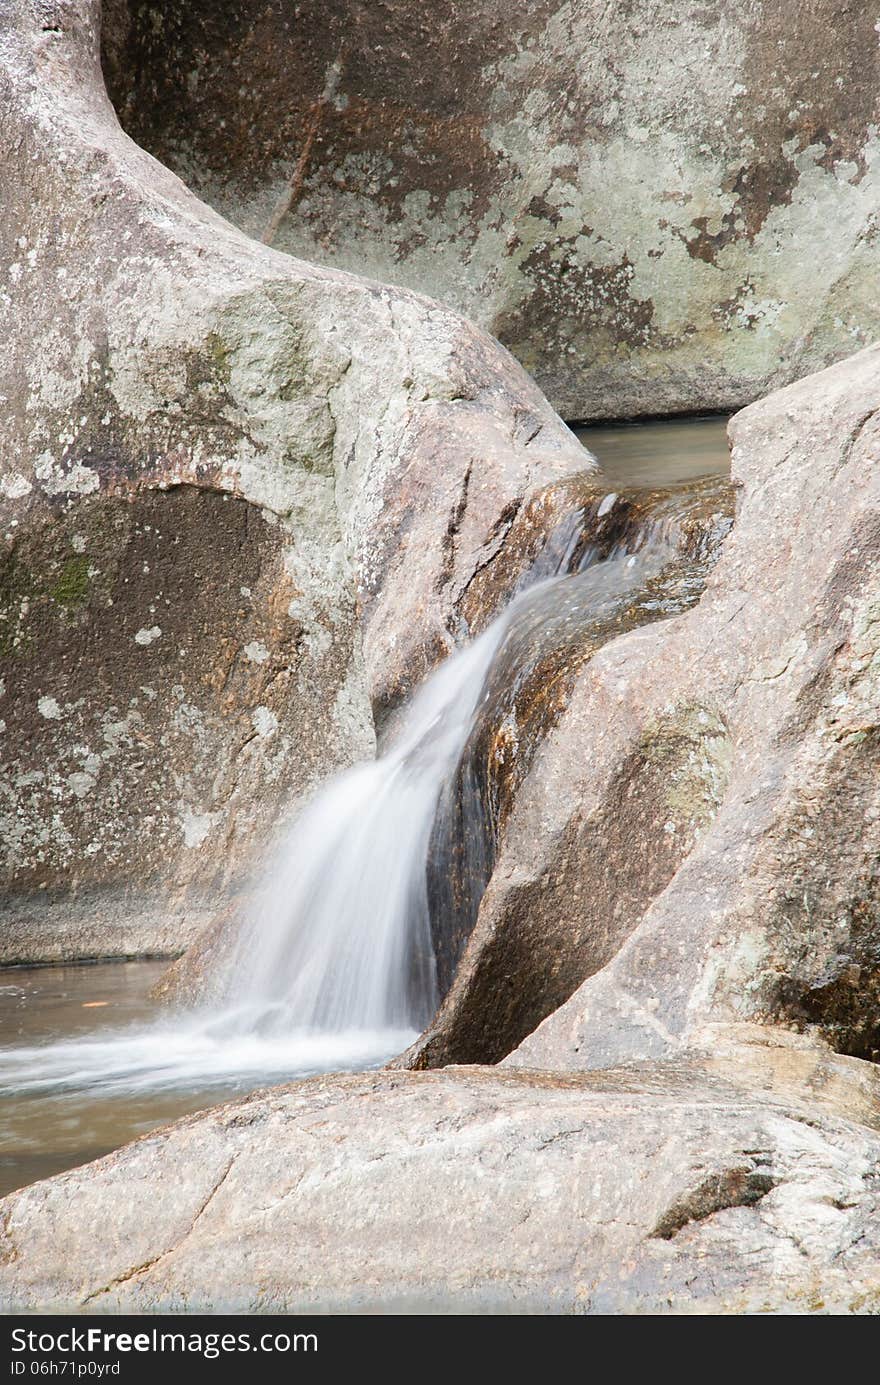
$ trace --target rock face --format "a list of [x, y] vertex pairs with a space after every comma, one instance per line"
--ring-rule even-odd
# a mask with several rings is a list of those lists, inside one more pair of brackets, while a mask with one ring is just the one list
[[[576, 477], [539, 494], [524, 515], [546, 539], [528, 574], [532, 582], [564, 552], [572, 569], [562, 584], [536, 585], [523, 594], [487, 678], [476, 719], [454, 775], [446, 785], [435, 824], [427, 867], [439, 994], [461, 993], [466, 978], [457, 971], [524, 784], [543, 744], [563, 713], [585, 665], [604, 644], [627, 630], [677, 614], [696, 603], [732, 520], [733, 496], [726, 477], [710, 477], [683, 490], [643, 490], [615, 495], [589, 477], [576, 484]], [[506, 950], [501, 968], [493, 970], [485, 1003], [490, 1025], [479, 1030], [483, 1041], [493, 1028], [498, 1046], [477, 1048], [481, 1061], [494, 1061], [506, 1054], [511, 1024], [525, 1034], [583, 978], [582, 929], [572, 929], [570, 911], [539, 910], [532, 930], [505, 925], [498, 940]], [[668, 879], [686, 847], [686, 837], [664, 838], [649, 878]], [[505, 547], [504, 563], [527, 544], [516, 523]], [[422, 1058], [439, 1059], [439, 1050], [431, 1037], [416, 1046]], [[458, 1009], [454, 996], [431, 1029], [446, 1034], [445, 1015]], [[506, 1024], [498, 1025], [496, 1010], [503, 995], [509, 1011]], [[548, 511], [557, 504], [561, 516], [547, 537]], [[595, 890], [596, 910], [604, 908], [604, 892]], [[467, 1040], [459, 1036], [457, 1052], [467, 1052]]]
[[714, 1035], [714, 1056], [580, 1075], [472, 1070], [324, 1078], [258, 1095], [179, 1122], [97, 1162], [13, 1194], [1, 1203], [0, 1303], [9, 1311], [213, 1312], [876, 1313], [880, 1304], [878, 1074], [872, 1066], [793, 1040], [773, 1045], [764, 1035]]
[[[493, 1059], [520, 1043], [507, 1062], [522, 1067], [599, 1068], [625, 1060], [672, 1056], [708, 1023], [744, 1021], [815, 1027], [841, 1052], [875, 1060], [880, 1052], [878, 865], [880, 858], [880, 778], [877, 755], [880, 655], [880, 348], [873, 348], [742, 411], [731, 423], [733, 478], [739, 492], [736, 521], [699, 605], [681, 616], [627, 634], [607, 645], [586, 664], [521, 788], [475, 926], [448, 999], [410, 1061], [422, 1064]], [[549, 1015], [578, 967], [585, 981], [533, 1034], [539, 1004]]]
[[501, 11], [486, 0], [360, 3], [350, 0], [228, 0], [204, 8], [173, 0], [146, 7], [109, 0], [103, 46], [111, 94], [124, 126], [226, 216], [256, 236], [313, 260], [430, 292], [467, 313], [511, 348], [569, 419], [737, 406], [866, 345], [879, 329], [876, 6], [865, 0], [737, 0], [724, 6], [649, 0], [609, 8], [602, 0], [516, 0]]
[[0, 0], [0, 115], [5, 133], [0, 171], [0, 564], [2, 925], [0, 960], [179, 950], [234, 889], [292, 801], [325, 775], [372, 752], [372, 712], [394, 702], [463, 631], [457, 607], [476, 573], [491, 566], [510, 521], [532, 490], [592, 463], [511, 357], [468, 324], [425, 298], [304, 264], [252, 241], [217, 216], [122, 132], [104, 90], [98, 58], [99, 7], [90, 0]]

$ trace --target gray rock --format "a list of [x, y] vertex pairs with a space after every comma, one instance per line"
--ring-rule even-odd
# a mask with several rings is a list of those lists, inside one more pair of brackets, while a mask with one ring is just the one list
[[0, 1301], [5, 1311], [171, 1312], [692, 1313], [876, 1313], [880, 1302], [878, 1074], [872, 1065], [837, 1057], [818, 1045], [759, 1033], [713, 1036], [714, 1057], [572, 1075], [480, 1069], [327, 1077], [261, 1094], [179, 1122], [94, 1163], [15, 1193], [1, 1202]]
[[510, 518], [533, 488], [592, 463], [510, 356], [469, 324], [426, 298], [305, 264], [255, 242], [220, 218], [122, 132], [104, 90], [98, 58], [99, 8], [95, 0], [0, 0], [0, 385], [0, 563], [2, 924], [0, 960], [178, 951], [231, 898], [298, 795], [374, 748], [372, 708], [389, 706], [462, 634], [456, 605], [477, 571], [491, 565]]
[[[451, 1061], [497, 1062], [550, 1011], [565, 1000], [584, 977], [585, 939], [594, 953], [603, 933], [611, 956], [620, 924], [607, 926], [608, 892], [616, 889], [625, 921], [666, 883], [693, 842], [702, 816], [696, 804], [678, 804], [676, 833], [642, 834], [633, 814], [649, 816], [674, 764], [707, 753], [717, 765], [716, 796], [725, 774], [724, 727], [687, 720], [664, 737], [664, 754], [648, 775], [637, 756], [621, 767], [614, 792], [619, 801], [607, 811], [607, 843], [578, 843], [579, 878], [558, 892], [542, 877], [538, 901], [510, 902], [501, 918], [491, 912], [500, 887], [495, 868], [509, 869], [508, 834], [520, 830], [522, 808], [530, 803], [542, 749], [566, 712], [585, 666], [600, 648], [626, 631], [674, 616], [696, 604], [732, 522], [733, 490], [726, 478], [713, 476], [682, 490], [644, 490], [613, 496], [603, 487], [574, 510], [571, 483], [552, 489], [563, 513], [557, 547], [551, 537], [544, 554], [572, 544], [575, 563], [579, 547], [601, 559], [560, 587], [536, 588], [507, 632], [488, 675], [473, 725], [455, 774], [444, 788], [429, 851], [428, 886], [438, 984], [444, 1005], [404, 1061], [435, 1066]], [[530, 864], [547, 844], [532, 823], [521, 845]], [[518, 550], [517, 525], [506, 543], [503, 562]], [[544, 520], [555, 498], [544, 493], [535, 508]], [[570, 773], [581, 776], [579, 751], [573, 751]], [[638, 861], [628, 869], [623, 863], [638, 842]], [[479, 912], [489, 883], [493, 882], [481, 920]], [[642, 780], [634, 797], [633, 780], [642, 769]]]
[[[699, 606], [677, 619], [624, 636], [592, 658], [523, 788], [471, 944], [469, 968], [484, 975], [459, 1002], [490, 1039], [501, 1009], [483, 1001], [506, 945], [523, 953], [527, 939], [565, 919], [580, 947], [584, 984], [506, 1060], [525, 1067], [602, 1067], [625, 1059], [672, 1055], [711, 1022], [748, 1020], [818, 1028], [841, 1052], [875, 1060], [880, 1052], [878, 861], [880, 857], [880, 784], [877, 739], [880, 669], [880, 349], [875, 347], [746, 409], [731, 422], [734, 479], [740, 490], [735, 524]], [[653, 866], [668, 837], [681, 845], [658, 875]]]
[[502, 9], [484, 0], [355, 4], [348, 0], [241, 0], [196, 11], [182, 1], [164, 5], [165, 23], [129, 0], [108, 0], [104, 57], [114, 101], [125, 127], [234, 222], [306, 258], [433, 293], [471, 316], [510, 347], [569, 419], [734, 406], [849, 354], [878, 334], [880, 287], [876, 244], [878, 207], [876, 6], [868, 0], [761, 0], [708, 6], [700, 0], [643, 0], [610, 9], [602, 0], [516, 0]]

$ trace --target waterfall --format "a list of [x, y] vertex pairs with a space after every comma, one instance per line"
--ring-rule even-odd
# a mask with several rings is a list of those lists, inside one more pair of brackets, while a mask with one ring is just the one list
[[233, 1033], [273, 1034], [411, 1031], [413, 1038], [428, 1023], [438, 999], [428, 902], [427, 859], [432, 831], [443, 789], [453, 780], [496, 659], [522, 665], [535, 655], [542, 630], [554, 631], [561, 621], [584, 620], [618, 606], [671, 556], [668, 526], [653, 524], [612, 549], [602, 562], [592, 545], [575, 557], [575, 542], [582, 537], [583, 515], [567, 516], [530, 569], [531, 579], [482, 635], [447, 659], [426, 681], [407, 709], [390, 748], [379, 758], [332, 779], [303, 811], [278, 853], [257, 901], [243, 921], [228, 969], [229, 1011], [224, 1021]]
[[462, 751], [487, 672], [510, 616], [508, 612], [469, 647], [447, 660], [416, 694], [391, 748], [383, 756], [334, 778], [305, 808], [282, 847], [254, 908], [244, 920], [229, 970], [235, 1003], [227, 1018], [231, 1031], [276, 1034], [298, 1030], [329, 1032], [422, 1029], [437, 1003], [429, 923], [425, 861], [438, 798]]
[[[604, 547], [585, 540], [583, 511], [567, 514], [523, 579], [509, 605], [481, 635], [446, 660], [425, 682], [401, 717], [390, 746], [379, 758], [333, 778], [305, 807], [277, 851], [250, 908], [246, 909], [228, 959], [226, 999], [149, 1025], [55, 1044], [0, 1051], [0, 1091], [28, 1093], [94, 1090], [106, 1094], [234, 1086], [334, 1069], [375, 1066], [410, 1044], [431, 1017], [438, 997], [428, 902], [427, 855], [444, 787], [452, 781], [487, 692], [488, 677], [497, 660], [505, 678], [516, 679], [541, 642], [563, 626], [622, 605], [668, 562], [676, 548], [675, 524], [664, 517], [621, 529]], [[616, 503], [613, 494], [593, 514], [601, 518]]]

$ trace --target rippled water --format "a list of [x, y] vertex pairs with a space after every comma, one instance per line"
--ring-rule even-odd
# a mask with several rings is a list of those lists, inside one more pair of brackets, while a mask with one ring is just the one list
[[[0, 1192], [97, 1156], [158, 1124], [260, 1085], [325, 1071], [376, 1067], [408, 1045], [429, 1016], [435, 997], [425, 881], [425, 858], [438, 798], [466, 742], [485, 677], [497, 653], [523, 646], [522, 634], [616, 602], [663, 563], [662, 532], [658, 541], [635, 554], [624, 552], [580, 575], [547, 582], [520, 595], [486, 634], [444, 665], [416, 696], [394, 744], [381, 761], [352, 770], [319, 793], [282, 846], [231, 959], [229, 1002], [181, 1018], [159, 1017], [148, 995], [164, 965], [150, 961], [0, 971]], [[723, 420], [580, 431], [614, 488], [680, 484], [727, 468]]]

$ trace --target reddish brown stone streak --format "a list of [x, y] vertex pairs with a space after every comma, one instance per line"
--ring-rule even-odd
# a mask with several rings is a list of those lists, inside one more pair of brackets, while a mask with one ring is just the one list
[[322, 95], [311, 107], [312, 116], [306, 130], [306, 135], [288, 187], [280, 198], [261, 238], [264, 244], [272, 244], [282, 221], [296, 203], [301, 194], [313, 144], [323, 121], [328, 102], [326, 97]]

